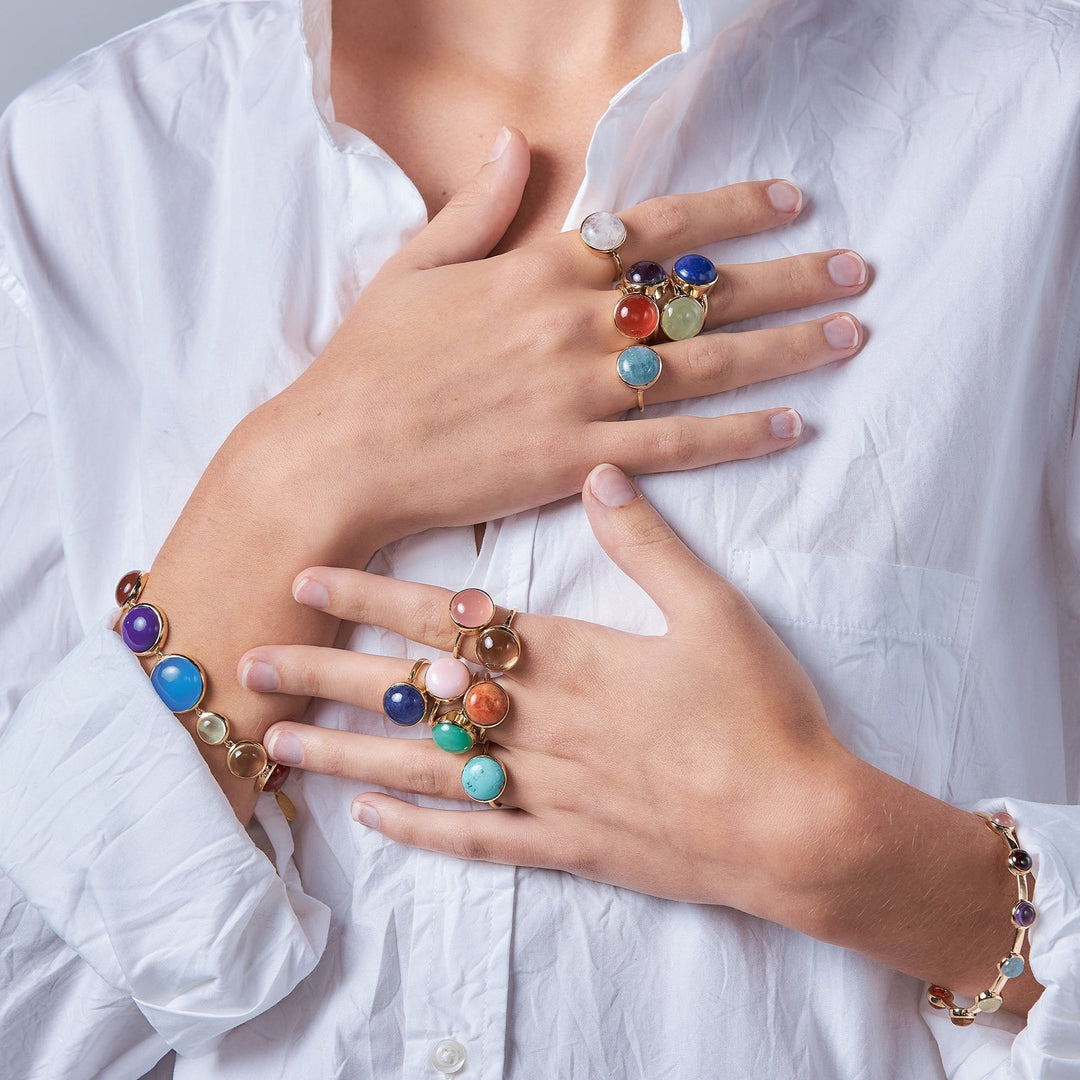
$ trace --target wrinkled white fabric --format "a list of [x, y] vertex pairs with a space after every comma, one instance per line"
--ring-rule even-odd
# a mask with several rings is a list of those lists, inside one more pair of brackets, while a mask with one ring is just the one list
[[[0, 734], [0, 1054], [5, 1078], [137, 1077], [173, 1047], [177, 1080], [435, 1077], [427, 1056], [446, 1037], [464, 1047], [466, 1080], [731, 1076], [987, 1080], [1080, 1077], [1080, 502], [1080, 455], [1074, 435], [1080, 346], [1079, 5], [1073, 0], [684, 1], [683, 51], [660, 62], [618, 95], [596, 129], [568, 227], [592, 210], [748, 178], [789, 175], [806, 190], [809, 206], [795, 226], [709, 249], [727, 262], [851, 245], [875, 266], [874, 287], [850, 304], [871, 332], [866, 350], [850, 363], [712, 398], [648, 410], [709, 415], [783, 404], [800, 409], [810, 430], [796, 449], [761, 460], [643, 479], [642, 487], [696, 551], [748, 593], [813, 677], [841, 739], [866, 760], [954, 804], [1010, 808], [1036, 861], [1038, 920], [1031, 934], [1031, 966], [1046, 990], [1025, 1024], [1002, 1013], [961, 1031], [924, 1005], [922, 985], [854, 954], [729, 910], [659, 900], [554, 872], [469, 863], [400, 847], [349, 821], [353, 783], [302, 774], [287, 785], [301, 813], [291, 836], [271, 806], [259, 808], [274, 862], [241, 830], [187, 737], [108, 626], [112, 584], [128, 568], [148, 565], [213, 452], [240, 417], [291, 381], [320, 350], [380, 263], [425, 222], [417, 190], [376, 145], [332, 120], [327, 0], [204, 0], [96, 49], [19, 98], [0, 124], [0, 642], [3, 725]], [[381, 572], [450, 586], [480, 585], [505, 603], [652, 633], [663, 629], [656, 608], [602, 556], [576, 499], [491, 524], [478, 558], [470, 529], [434, 531], [393, 545], [376, 558]], [[309, 718], [322, 725], [407, 738], [375, 715], [324, 703]], [[383, 631], [358, 628], [350, 647], [404, 656], [411, 647]], [[655, 706], [659, 729], [693, 739], [695, 722]]]

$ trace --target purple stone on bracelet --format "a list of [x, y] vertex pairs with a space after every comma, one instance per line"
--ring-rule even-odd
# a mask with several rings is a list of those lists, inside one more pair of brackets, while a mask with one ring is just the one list
[[163, 624], [160, 614], [153, 606], [146, 604], [139, 604], [126, 613], [121, 624], [121, 635], [126, 645], [136, 654], [145, 654], [153, 651], [159, 645], [162, 635]]
[[1036, 921], [1037, 915], [1037, 911], [1033, 904], [1025, 900], [1021, 900], [1015, 906], [1012, 913], [1012, 918], [1015, 925], [1019, 928], [1028, 928]]

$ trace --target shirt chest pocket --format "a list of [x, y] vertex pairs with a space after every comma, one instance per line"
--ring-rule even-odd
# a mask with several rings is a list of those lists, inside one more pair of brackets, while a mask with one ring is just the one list
[[788, 646], [811, 677], [822, 698], [834, 732], [853, 753], [885, 771], [932, 794], [942, 794], [952, 753], [968, 654], [978, 583], [973, 579], [945, 571], [759, 548], [732, 551], [729, 575]]

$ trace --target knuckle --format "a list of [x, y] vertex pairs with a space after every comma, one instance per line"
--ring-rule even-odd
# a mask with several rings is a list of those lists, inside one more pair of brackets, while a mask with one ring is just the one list
[[688, 373], [693, 380], [719, 385], [725, 389], [732, 383], [734, 372], [733, 342], [729, 334], [710, 334], [691, 339], [687, 357], [687, 365]]
[[449, 827], [446, 838], [446, 849], [448, 854], [461, 859], [474, 861], [479, 860], [488, 860], [491, 854], [488, 844], [468, 828], [466, 824], [456, 825]]
[[642, 210], [646, 228], [654, 242], [665, 246], [676, 245], [689, 231], [691, 223], [689, 210], [684, 201], [674, 196], [664, 196], [650, 200], [642, 205]]
[[417, 609], [411, 622], [416, 626], [419, 642], [440, 647], [447, 642], [453, 640], [445, 605], [437, 601], [422, 601], [418, 603]]
[[443, 794], [446, 787], [442, 774], [431, 754], [422, 751], [429, 749], [426, 743], [405, 758], [402, 775], [406, 790], [417, 794], [430, 795]]
[[658, 460], [676, 470], [688, 468], [696, 460], [697, 442], [688, 426], [683, 423], [672, 423], [663, 427], [656, 437], [655, 451]]
[[730, 275], [726, 274], [723, 270], [718, 268], [718, 275], [717, 280], [710, 291], [708, 297], [709, 313], [721, 314], [729, 310], [733, 304], [734, 296], [734, 290]]

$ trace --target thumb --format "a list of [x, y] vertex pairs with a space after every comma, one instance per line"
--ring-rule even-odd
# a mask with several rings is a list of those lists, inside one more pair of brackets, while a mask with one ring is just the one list
[[715, 617], [717, 601], [727, 594], [739, 596], [735, 589], [693, 554], [655, 509], [634, 486], [621, 470], [610, 464], [602, 464], [591, 470], [583, 489], [583, 503], [595, 536], [609, 557], [655, 601], [671, 629], [689, 615], [708, 611]]
[[503, 235], [519, 209], [524, 188], [530, 169], [530, 154], [526, 139], [519, 130], [503, 127], [496, 138], [489, 159], [466, 185], [458, 191], [421, 232], [400, 251], [393, 261], [402, 269], [422, 270], [449, 264], [474, 260], [487, 256]]

